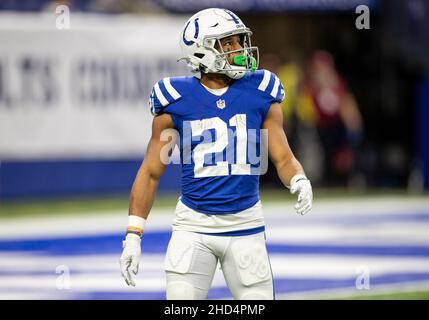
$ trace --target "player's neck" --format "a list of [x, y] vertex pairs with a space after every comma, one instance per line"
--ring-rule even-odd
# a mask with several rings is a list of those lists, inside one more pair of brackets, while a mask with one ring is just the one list
[[202, 74], [201, 76], [200, 83], [207, 87], [211, 89], [219, 89], [224, 88], [228, 86], [232, 80], [232, 79], [226, 76], [227, 75], [208, 73], [210, 74]]

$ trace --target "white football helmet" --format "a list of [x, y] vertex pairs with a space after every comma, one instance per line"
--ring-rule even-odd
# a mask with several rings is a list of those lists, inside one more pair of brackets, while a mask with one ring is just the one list
[[[200, 11], [191, 17], [185, 25], [180, 35], [180, 44], [182, 51], [182, 59], [186, 60], [188, 64], [194, 72], [200, 71], [204, 73], [219, 73], [224, 74], [231, 78], [236, 79], [242, 78], [247, 71], [254, 71], [257, 69], [259, 58], [257, 46], [252, 48], [250, 38], [252, 33], [234, 13], [226, 9], [211, 8]], [[242, 49], [225, 52], [223, 52], [220, 39], [233, 35], [239, 35]], [[241, 52], [241, 54], [234, 57], [232, 65], [227, 61], [227, 55], [235, 52]], [[218, 43], [219, 51], [214, 47]]]

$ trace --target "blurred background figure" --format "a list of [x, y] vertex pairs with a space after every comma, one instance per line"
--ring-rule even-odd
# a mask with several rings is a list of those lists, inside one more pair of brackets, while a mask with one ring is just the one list
[[324, 155], [319, 158], [323, 163], [323, 179], [322, 183], [327, 186], [347, 186], [350, 178], [356, 167], [356, 152], [362, 137], [362, 118], [355, 99], [343, 79], [336, 70], [333, 58], [331, 54], [325, 51], [315, 51], [308, 65], [308, 73], [300, 94], [309, 96], [314, 109], [315, 117], [315, 124], [323, 150]]
[[305, 163], [308, 174], [312, 177], [314, 184], [318, 186], [322, 183], [323, 173], [323, 161], [321, 161], [321, 156], [324, 152], [319, 139], [316, 128], [317, 117], [313, 101], [309, 91], [305, 85], [305, 72], [308, 68], [304, 53], [289, 48], [286, 51], [285, 63], [278, 68], [278, 75], [284, 84], [287, 97], [281, 104], [284, 116], [284, 128], [292, 148], [299, 159]]
[[[328, 187], [346, 187], [354, 183], [353, 178], [358, 175], [358, 149], [363, 137], [363, 120], [355, 99], [346, 82], [336, 69], [333, 56], [328, 51], [316, 50], [306, 62], [303, 53], [287, 52], [284, 64], [278, 54], [270, 53], [261, 55], [261, 67], [276, 73], [283, 83], [287, 97], [281, 104], [284, 117], [284, 128], [294, 151], [298, 156], [309, 168], [310, 173], [316, 184]], [[276, 181], [275, 173], [271, 169], [267, 174], [270, 181]]]

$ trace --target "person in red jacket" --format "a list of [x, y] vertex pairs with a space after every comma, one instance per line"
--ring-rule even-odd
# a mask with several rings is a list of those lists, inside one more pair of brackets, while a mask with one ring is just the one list
[[329, 186], [343, 186], [347, 185], [351, 174], [354, 168], [356, 159], [355, 154], [357, 145], [360, 140], [362, 131], [362, 118], [355, 99], [344, 81], [335, 68], [334, 60], [331, 54], [325, 51], [316, 51], [311, 58], [308, 77], [306, 83], [306, 88], [310, 93], [314, 106], [316, 117], [316, 125], [320, 140], [324, 150], [324, 168], [323, 183]]

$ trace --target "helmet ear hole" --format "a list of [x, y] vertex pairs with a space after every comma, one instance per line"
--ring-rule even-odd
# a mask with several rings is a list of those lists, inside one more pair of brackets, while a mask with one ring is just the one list
[[199, 64], [198, 71], [202, 72], [203, 73], [208, 73], [207, 67], [202, 64]]
[[200, 53], [194, 53], [194, 56], [200, 59], [202, 59], [205, 55], [206, 54]]

